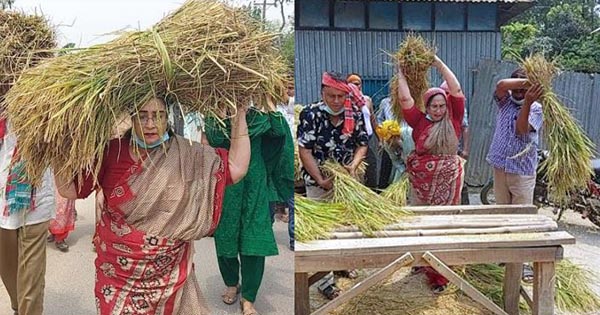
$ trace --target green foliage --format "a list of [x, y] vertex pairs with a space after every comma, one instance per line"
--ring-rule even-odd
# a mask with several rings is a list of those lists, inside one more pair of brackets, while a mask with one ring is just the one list
[[290, 71], [292, 74], [294, 70], [295, 52], [295, 45], [294, 32], [290, 31], [282, 34], [282, 40], [281, 51], [284, 58], [290, 69]]
[[571, 1], [553, 0], [537, 0], [536, 5], [520, 16], [513, 22], [501, 28], [503, 44], [502, 57], [509, 60], [518, 60], [526, 57], [533, 53], [540, 52], [552, 59], [556, 59], [561, 69], [584, 72], [600, 72], [600, 33], [591, 34], [592, 31], [600, 27], [600, 0], [575, 0]]
[[528, 48], [524, 45], [532, 38], [537, 36], [538, 30], [535, 25], [518, 22], [515, 22], [501, 27], [503, 44], [502, 49], [502, 56], [504, 59], [517, 60], [517, 56], [525, 55]]

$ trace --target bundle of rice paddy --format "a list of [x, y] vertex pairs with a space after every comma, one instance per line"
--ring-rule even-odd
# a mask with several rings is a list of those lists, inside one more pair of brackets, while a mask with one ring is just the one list
[[27, 174], [34, 183], [38, 183], [45, 167], [52, 165], [58, 173], [69, 176], [92, 170], [97, 173], [102, 154], [116, 120], [123, 114], [135, 113], [142, 105], [153, 97], [167, 95], [178, 102], [184, 112], [194, 111], [213, 116], [224, 111], [234, 114], [239, 106], [246, 106], [251, 102], [260, 109], [274, 110], [274, 105], [282, 100], [285, 93], [284, 78], [287, 68], [274, 43], [278, 36], [268, 32], [242, 9], [230, 7], [215, 0], [190, 0], [149, 30], [126, 33], [115, 40], [55, 58], [25, 72], [6, 98], [8, 113], [19, 139], [22, 156], [27, 160]]
[[[415, 102], [415, 106], [424, 112], [426, 108], [421, 97], [429, 87], [428, 71], [434, 60], [435, 54], [435, 50], [426, 40], [419, 36], [411, 34], [410, 33], [402, 43], [398, 51], [394, 56], [394, 60], [400, 67], [406, 79], [411, 95]], [[398, 83], [395, 75], [390, 82], [390, 88], [392, 107], [397, 119], [401, 120], [402, 116], [402, 112], [397, 93], [398, 91], [397, 87]]]
[[598, 279], [588, 270], [583, 268], [569, 260], [562, 260], [557, 264], [556, 271], [556, 292], [555, 301], [558, 309], [562, 311], [566, 311], [580, 314], [585, 313], [592, 313], [597, 314], [600, 310], [600, 297], [594, 293], [591, 284], [596, 283]]
[[333, 161], [327, 161], [322, 167], [325, 172], [333, 178], [333, 201], [344, 205], [346, 210], [344, 215], [345, 221], [357, 227], [366, 235], [372, 235], [376, 231], [381, 230], [387, 225], [398, 221], [404, 216], [408, 215], [409, 212], [394, 204], [371, 190], [352, 177], [342, 165]]
[[325, 238], [334, 228], [343, 224], [340, 219], [343, 215], [344, 208], [341, 204], [320, 202], [295, 194], [295, 231], [295, 239], [301, 242], [305, 242], [321, 238]]
[[402, 207], [406, 206], [407, 200], [409, 194], [410, 184], [408, 176], [405, 173], [399, 180], [395, 182], [390, 185], [384, 190], [381, 192], [380, 196], [388, 200], [395, 205]]
[[552, 90], [552, 81], [558, 72], [557, 67], [551, 62], [547, 60], [539, 53], [523, 60], [523, 67], [526, 71], [528, 80], [532, 84], [540, 84], [543, 88], [543, 94], [540, 99], [544, 117], [544, 128], [543, 133], [549, 152], [549, 156], [541, 166], [549, 182], [551, 198], [555, 201], [561, 203], [566, 203], [570, 192], [582, 189], [587, 189], [587, 184], [593, 171], [590, 162], [593, 156], [594, 145], [568, 110], [561, 102]]
[[35, 15], [30, 15], [18, 12], [0, 10], [0, 91], [4, 91], [13, 84], [22, 72], [29, 67], [38, 64], [41, 60], [54, 56], [53, 50], [57, 46], [54, 30], [43, 16]]

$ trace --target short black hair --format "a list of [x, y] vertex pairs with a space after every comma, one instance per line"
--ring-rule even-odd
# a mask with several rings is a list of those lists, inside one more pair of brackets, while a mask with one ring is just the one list
[[527, 79], [527, 75], [526, 71], [522, 68], [518, 68], [512, 72], [511, 77], [512, 78], [514, 78]]

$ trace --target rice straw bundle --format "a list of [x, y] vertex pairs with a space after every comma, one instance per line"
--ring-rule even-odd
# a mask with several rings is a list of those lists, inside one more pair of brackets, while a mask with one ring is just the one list
[[27, 174], [34, 183], [39, 183], [43, 170], [50, 165], [61, 168], [54, 170], [66, 175], [81, 174], [83, 169], [98, 171], [96, 160], [101, 160], [103, 151], [116, 120], [123, 114], [135, 113], [142, 105], [153, 97], [167, 95], [178, 101], [183, 111], [196, 111], [209, 116], [224, 112], [235, 113], [237, 107], [252, 103], [261, 109], [274, 110], [274, 104], [282, 101], [285, 91], [284, 78], [287, 68], [274, 43], [278, 35], [267, 32], [241, 8], [233, 8], [214, 0], [191, 0], [149, 30], [126, 33], [111, 42], [55, 58], [25, 72], [6, 98], [10, 117], [20, 142], [23, 156], [27, 161]]
[[380, 195], [391, 202], [395, 205], [402, 207], [406, 206], [407, 200], [409, 194], [410, 184], [408, 176], [405, 173], [399, 180], [393, 183], [386, 188]]
[[340, 204], [319, 202], [296, 194], [295, 197], [295, 208], [294, 206], [296, 224], [294, 232], [296, 241], [304, 242], [324, 238], [336, 227], [342, 224], [339, 219], [343, 216], [344, 207]]
[[333, 179], [333, 201], [343, 204], [346, 208], [345, 221], [357, 227], [365, 234], [371, 236], [375, 231], [382, 230], [386, 225], [397, 222], [404, 216], [410, 213], [404, 210], [371, 190], [352, 177], [343, 166], [338, 163], [331, 161], [326, 161], [322, 167], [325, 172], [332, 175]]
[[[395, 61], [400, 67], [407, 81], [408, 87], [417, 107], [423, 112], [425, 111], [425, 106], [421, 97], [429, 87], [428, 72], [429, 68], [434, 61], [435, 54], [435, 50], [426, 40], [419, 36], [411, 34], [402, 42], [398, 52], [394, 56]], [[400, 103], [398, 99], [397, 78], [395, 75], [390, 82], [390, 88], [392, 107], [398, 121], [403, 117]]]
[[583, 268], [578, 265], [573, 263], [569, 260], [563, 260], [557, 264], [556, 271], [556, 289], [555, 302], [559, 310], [577, 313], [588, 313], [600, 311], [600, 297], [595, 293], [591, 286], [592, 283], [597, 283], [597, 278], [588, 270]]
[[544, 127], [543, 134], [549, 150], [549, 157], [541, 164], [542, 170], [546, 175], [549, 183], [551, 197], [555, 202], [567, 203], [569, 192], [587, 188], [587, 184], [593, 171], [590, 162], [593, 155], [594, 145], [568, 110], [560, 101], [557, 96], [552, 90], [552, 81], [558, 71], [555, 65], [547, 60], [539, 53], [523, 60], [523, 67], [526, 71], [528, 80], [532, 85], [538, 83], [542, 86], [544, 91], [541, 100], [544, 117]]
[[0, 10], [0, 91], [3, 91], [12, 86], [22, 72], [29, 67], [38, 63], [42, 60], [54, 56], [52, 50], [56, 48], [56, 44], [55, 32], [48, 22], [43, 16], [33, 15], [28, 15], [23, 13]]

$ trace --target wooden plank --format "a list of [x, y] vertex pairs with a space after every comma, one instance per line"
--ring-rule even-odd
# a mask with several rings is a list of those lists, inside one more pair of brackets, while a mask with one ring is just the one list
[[[557, 222], [552, 222], [547, 224], [533, 225], [507, 226], [488, 228], [463, 228], [441, 229], [408, 230], [400, 231], [379, 231], [374, 233], [373, 237], [383, 238], [388, 237], [400, 237], [423, 236], [459, 235], [472, 235], [493, 234], [516, 233], [539, 232], [548, 232], [558, 230]], [[353, 239], [366, 238], [367, 236], [360, 232], [335, 232], [330, 234], [329, 239]]]
[[[505, 215], [488, 214], [486, 215], [426, 215], [410, 216], [402, 218], [400, 222], [388, 225], [383, 230], [389, 231], [398, 230], [435, 229], [470, 228], [483, 228], [509, 226], [535, 225], [555, 223], [553, 219], [544, 215], [515, 214]], [[346, 226], [335, 229], [334, 232], [356, 232], [360, 230], [352, 226]]]
[[295, 258], [314, 255], [325, 256], [353, 256], [359, 254], [375, 254], [426, 251], [441, 249], [457, 249], [510, 248], [556, 246], [575, 243], [575, 238], [565, 231], [557, 231], [555, 232], [478, 235], [459, 235], [437, 236], [409, 237], [381, 238], [340, 240], [319, 240], [308, 243], [297, 242]]
[[324, 277], [330, 272], [328, 271], [324, 271], [326, 272], [318, 272], [310, 276], [308, 280], [308, 285], [309, 287], [320, 280]]
[[513, 315], [519, 315], [519, 307], [522, 270], [523, 270], [523, 263], [506, 263], [505, 266], [505, 272], [503, 284], [503, 289], [504, 309], [508, 314]]
[[523, 286], [520, 286], [520, 294], [528, 305], [531, 310], [533, 310], [533, 300], [529, 293], [525, 290]]
[[471, 298], [485, 307], [489, 310], [493, 312], [498, 315], [508, 315], [505, 311], [495, 304], [484, 295], [476, 289], [470, 284], [459, 276], [451, 269], [440, 260], [432, 254], [430, 252], [426, 252], [422, 257], [429, 262], [432, 268], [448, 279], [449, 281], [453, 283], [467, 295]]
[[554, 315], [554, 302], [555, 280], [555, 262], [534, 262], [533, 304], [533, 315]]
[[317, 310], [311, 315], [325, 315], [339, 306], [360, 294], [380, 282], [394, 273], [404, 266], [414, 261], [414, 257], [410, 253], [406, 253], [385, 267], [379, 270], [367, 278], [355, 285], [350, 289], [339, 296], [335, 299], [329, 302]]
[[418, 215], [437, 215], [452, 214], [456, 215], [467, 214], [537, 214], [538, 210], [536, 206], [532, 205], [458, 205], [454, 206], [409, 206], [404, 208]]
[[[521, 248], [475, 249], [445, 250], [431, 250], [432, 253], [450, 265], [459, 265], [483, 263], [498, 263], [502, 262], [511, 263], [521, 263], [535, 261], [553, 261], [563, 259], [563, 247], [555, 246], [553, 247]], [[380, 268], [387, 265], [395, 259], [408, 251], [401, 251], [393, 253], [377, 254], [357, 254], [353, 256], [319, 256], [295, 257], [295, 272], [314, 272], [330, 270], [344, 270], [362, 268]], [[427, 262], [421, 258], [424, 252], [411, 252], [416, 259], [411, 266], [428, 266]]]
[[309, 315], [310, 313], [309, 289], [308, 282], [308, 273], [295, 273], [295, 302], [294, 300], [295, 306], [295, 313], [293, 314], [300, 315]]

